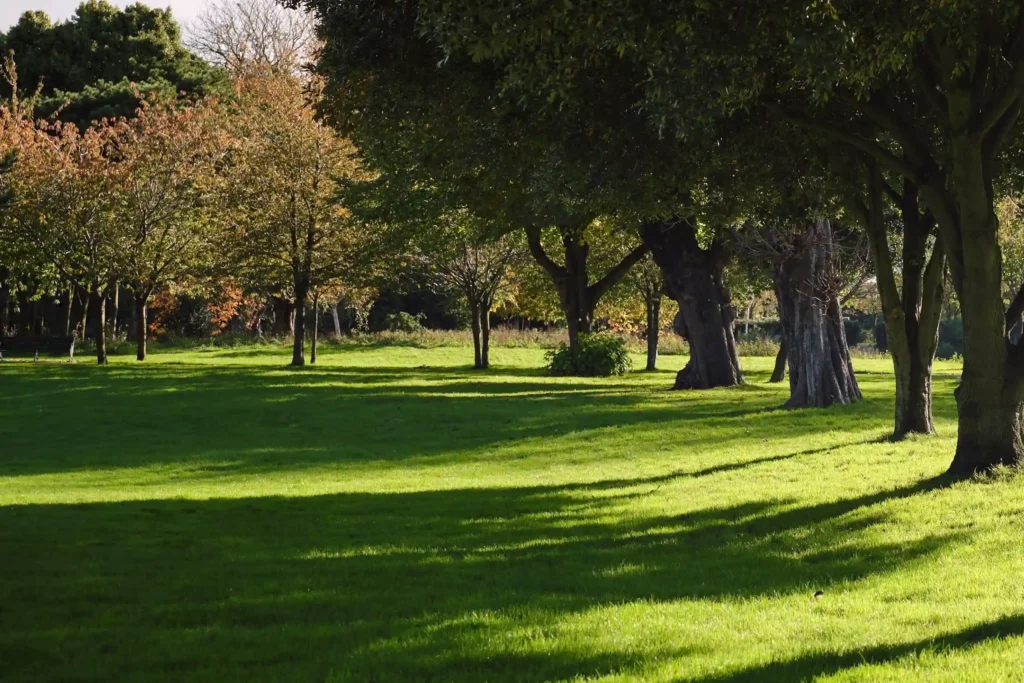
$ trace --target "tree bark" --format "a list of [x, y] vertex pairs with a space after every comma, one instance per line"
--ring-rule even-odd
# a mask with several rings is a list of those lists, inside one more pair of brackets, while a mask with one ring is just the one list
[[474, 347], [474, 369], [480, 369], [484, 368], [483, 361], [482, 327], [481, 314], [481, 307], [479, 302], [471, 299], [469, 305], [470, 305], [472, 334]]
[[647, 326], [646, 334], [647, 342], [647, 357], [646, 370], [654, 372], [657, 368], [657, 364], [659, 347], [661, 294], [658, 292], [646, 298]]
[[878, 164], [869, 161], [868, 203], [857, 211], [868, 235], [875, 265], [876, 279], [884, 317], [887, 345], [893, 361], [896, 384], [893, 437], [899, 439], [910, 433], [931, 434], [934, 430], [932, 416], [932, 365], [938, 340], [938, 330], [942, 307], [945, 264], [941, 241], [937, 241], [928, 257], [928, 238], [936, 226], [931, 212], [922, 213], [919, 207], [917, 187], [908, 181], [904, 182], [899, 201], [903, 231], [902, 266], [902, 292], [897, 284], [895, 267], [889, 249], [884, 211], [883, 180]]
[[[67, 298], [65, 310], [65, 337], [71, 337], [71, 329], [72, 313], [74, 297], [74, 287], [72, 286], [67, 289]], [[0, 331], [2, 331], [2, 326], [0, 326]]]
[[787, 362], [787, 357], [785, 340], [783, 339], [781, 343], [777, 354], [773, 371], [769, 381], [771, 383], [778, 383], [785, 379]]
[[481, 362], [480, 369], [489, 369], [489, 345], [490, 323], [490, 311], [491, 303], [485, 302], [480, 306], [481, 314]]
[[87, 332], [88, 318], [91, 300], [92, 300], [91, 292], [83, 288], [83, 302], [81, 319], [80, 324], [80, 338], [83, 342], [87, 336]]
[[91, 297], [95, 304], [98, 314], [98, 318], [95, 333], [95, 339], [97, 359], [97, 363], [104, 366], [108, 361], [106, 345], [106, 292], [98, 285], [93, 284]]
[[833, 239], [830, 221], [818, 218], [805, 232], [795, 238], [790, 254], [777, 265], [775, 271], [775, 293], [778, 301], [790, 376], [790, 397], [785, 407], [825, 407], [836, 403], [847, 404], [862, 398], [851, 364], [832, 268], [832, 253]]
[[293, 346], [293, 356], [291, 364], [293, 366], [300, 367], [305, 365], [304, 349], [305, 333], [305, 313], [307, 294], [308, 290], [304, 287], [296, 287], [296, 298], [293, 311], [294, 315]]
[[135, 333], [137, 352], [137, 361], [145, 361], [147, 357], [148, 347], [148, 295], [144, 293], [133, 295]]
[[644, 224], [643, 239], [664, 276], [666, 294], [679, 303], [679, 321], [690, 348], [690, 358], [687, 364], [677, 375], [674, 389], [702, 389], [743, 384], [732, 326], [735, 316], [722, 276], [726, 254], [723, 246], [715, 241], [707, 250], [699, 245], [692, 220], [681, 219], [670, 221]]
[[120, 284], [115, 282], [113, 297], [113, 310], [111, 316], [111, 326], [113, 334], [116, 339], [118, 332], [119, 315], [120, 301]]
[[958, 294], [961, 301], [965, 348], [963, 373], [958, 395], [959, 423], [957, 448], [949, 471], [958, 476], [987, 471], [1001, 465], [1018, 465], [1024, 458], [1024, 432], [1022, 428], [1022, 348], [1010, 346], [1006, 338], [1006, 320], [1002, 295], [1002, 274], [1001, 253], [998, 241], [998, 221], [994, 211], [988, 167], [981, 145], [969, 135], [954, 138], [951, 152], [952, 164], [951, 185], [959, 212], [959, 229], [961, 242], [962, 274]]
[[314, 297], [314, 323], [312, 331], [311, 344], [310, 364], [315, 365], [317, 361], [318, 330], [319, 322], [319, 297]]
[[338, 309], [339, 302], [336, 301], [330, 306], [333, 320], [334, 332], [336, 337], [340, 337], [342, 333], [340, 319]]

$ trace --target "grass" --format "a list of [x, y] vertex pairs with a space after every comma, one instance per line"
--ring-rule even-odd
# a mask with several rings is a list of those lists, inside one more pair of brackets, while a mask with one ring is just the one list
[[889, 443], [893, 383], [886, 359], [856, 359], [864, 402], [822, 411], [779, 411], [787, 389], [765, 383], [773, 358], [745, 358], [746, 387], [691, 393], [665, 392], [684, 357], [664, 358], [665, 370], [608, 380], [553, 379], [539, 373], [543, 350], [497, 348], [490, 373], [468, 371], [466, 348], [330, 347], [316, 368], [286, 370], [287, 348], [265, 347], [156, 353], [145, 366], [117, 356], [109, 366], [15, 363], [0, 365], [0, 677], [5, 681], [131, 680], [136, 681], [571, 681], [1019, 680], [1024, 633], [1024, 491], [1014, 475], [952, 485], [939, 477], [950, 461], [956, 426], [951, 394], [960, 368], [940, 362], [935, 380], [937, 437]]

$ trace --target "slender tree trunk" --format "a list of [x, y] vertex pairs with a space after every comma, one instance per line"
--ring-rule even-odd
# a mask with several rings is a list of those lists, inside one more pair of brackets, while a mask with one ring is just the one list
[[722, 277], [725, 255], [723, 246], [715, 242], [707, 249], [700, 248], [692, 220], [683, 220], [644, 224], [643, 238], [664, 276], [666, 294], [679, 303], [680, 314], [677, 319], [689, 343], [690, 358], [685, 368], [677, 374], [675, 389], [700, 389], [741, 384], [743, 380], [733, 334], [734, 312]]
[[785, 379], [787, 361], [787, 357], [785, 339], [781, 343], [777, 354], [773, 371], [769, 381], [771, 383], [778, 383]]
[[83, 300], [82, 313], [80, 325], [80, 338], [83, 342], [87, 336], [87, 328], [90, 305], [92, 297], [89, 291], [83, 289]]
[[481, 307], [478, 301], [474, 299], [470, 299], [471, 324], [474, 349], [474, 368], [479, 369], [483, 368], [482, 326], [481, 317]]
[[910, 433], [930, 434], [934, 431], [932, 417], [932, 364], [938, 339], [938, 329], [942, 306], [945, 263], [940, 241], [936, 243], [929, 259], [927, 241], [936, 224], [931, 213], [922, 214], [918, 204], [918, 190], [911, 182], [904, 182], [900, 208], [903, 227], [902, 270], [902, 293], [896, 281], [896, 274], [888, 243], [887, 226], [884, 214], [883, 180], [877, 164], [869, 163], [868, 204], [860, 210], [862, 222], [869, 237], [875, 266], [877, 284], [883, 311], [887, 344], [893, 361], [896, 384], [893, 437], [899, 439]]
[[74, 297], [74, 288], [72, 285], [67, 292], [67, 298], [65, 310], [65, 337], [71, 337], [71, 329], [72, 313]]
[[135, 332], [137, 351], [137, 361], [145, 361], [147, 357], [148, 345], [148, 300], [149, 296], [144, 293], [133, 295], [134, 312]]
[[113, 310], [111, 316], [112, 322], [111, 326], [114, 337], [116, 338], [118, 334], [119, 315], [120, 303], [120, 284], [115, 282], [113, 297]]
[[485, 302], [480, 306], [481, 314], [481, 369], [489, 369], [489, 345], [490, 323], [490, 302]]
[[92, 290], [92, 299], [94, 300], [98, 313], [98, 317], [95, 335], [95, 339], [97, 359], [98, 364], [105, 365], [108, 361], [106, 345], [106, 292], [98, 285], [94, 284]]
[[305, 365], [304, 349], [305, 333], [305, 312], [308, 293], [308, 288], [304, 286], [296, 288], [296, 299], [294, 307], [293, 356], [291, 364], [293, 366], [300, 367]]
[[314, 297], [314, 322], [312, 331], [311, 344], [310, 364], [315, 366], [317, 359], [318, 332], [319, 322], [319, 306], [318, 301], [319, 297]]
[[[11, 291], [9, 286], [4, 282], [0, 282], [0, 337], [7, 336], [10, 325], [10, 311]], [[4, 271], [4, 276], [3, 280], [6, 280], [6, 271]]]
[[776, 266], [775, 285], [789, 366], [791, 395], [786, 407], [825, 407], [836, 403], [847, 404], [862, 398], [850, 360], [832, 266], [833, 237], [830, 222], [826, 219], [818, 219], [795, 240], [791, 255]]
[[338, 309], [339, 302], [335, 301], [330, 307], [333, 320], [334, 332], [336, 337], [340, 337], [342, 334], [340, 319]]
[[646, 297], [647, 327], [646, 333], [647, 343], [647, 357], [646, 370], [654, 372], [657, 368], [657, 363], [659, 347], [661, 294], [658, 292]]

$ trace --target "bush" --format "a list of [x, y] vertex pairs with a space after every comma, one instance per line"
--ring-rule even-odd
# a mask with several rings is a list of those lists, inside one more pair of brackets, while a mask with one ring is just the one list
[[844, 318], [844, 330], [848, 346], [855, 346], [863, 343], [866, 335], [864, 329], [856, 319]]
[[564, 343], [547, 353], [549, 374], [559, 376], [609, 376], [622, 374], [631, 369], [631, 361], [625, 341], [619, 337], [603, 334], [580, 334], [577, 349], [571, 349]]
[[403, 311], [388, 313], [384, 319], [385, 330], [393, 332], [402, 332], [413, 333], [422, 330], [422, 314], [418, 315], [413, 315]]

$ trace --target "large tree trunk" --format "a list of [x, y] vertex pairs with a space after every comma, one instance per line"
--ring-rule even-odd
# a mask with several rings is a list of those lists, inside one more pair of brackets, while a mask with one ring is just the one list
[[795, 239], [789, 256], [776, 266], [775, 291], [778, 302], [790, 374], [790, 397], [786, 407], [824, 407], [836, 403], [847, 404], [862, 398], [850, 360], [832, 265], [833, 235], [828, 219], [817, 219], [806, 231]]
[[679, 303], [681, 328], [690, 346], [690, 358], [686, 366], [677, 374], [675, 389], [700, 389], [741, 384], [743, 380], [733, 334], [732, 324], [735, 316], [722, 276], [726, 256], [722, 244], [714, 243], [707, 249], [700, 248], [692, 220], [682, 220], [644, 224], [643, 239], [664, 276], [666, 294]]
[[294, 306], [293, 357], [290, 365], [300, 367], [305, 365], [304, 349], [305, 333], [305, 313], [308, 291], [306, 287], [296, 287], [296, 300]]
[[657, 363], [659, 347], [661, 294], [659, 292], [646, 297], [647, 328], [646, 332], [647, 344], [647, 354], [646, 371], [655, 371], [657, 368]]
[[105, 365], [108, 361], [106, 345], [106, 292], [98, 285], [93, 285], [91, 295], [98, 313], [98, 318], [95, 333], [95, 338], [97, 361], [99, 365]]
[[785, 339], [783, 339], [781, 343], [777, 354], [773, 371], [769, 381], [771, 383], [778, 383], [785, 379], [786, 372], [787, 358]]
[[135, 334], [137, 350], [137, 361], [145, 361], [147, 357], [148, 335], [148, 295], [142, 294], [133, 295]]
[[959, 235], [963, 246], [960, 251], [962, 279], [959, 294], [962, 310], [965, 349], [962, 382], [958, 392], [959, 422], [957, 449], [950, 467], [951, 474], [963, 475], [988, 471], [1000, 465], [1018, 465], [1024, 458], [1024, 433], [1022, 429], [1021, 364], [1022, 348], [1010, 346], [1006, 338], [1007, 318], [1002, 298], [1001, 252], [998, 241], [998, 228], [982, 145], [966, 135], [954, 138], [951, 152], [953, 171], [951, 181], [959, 213]]

